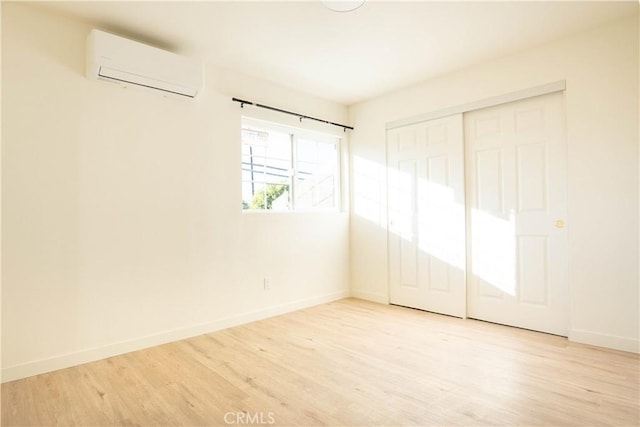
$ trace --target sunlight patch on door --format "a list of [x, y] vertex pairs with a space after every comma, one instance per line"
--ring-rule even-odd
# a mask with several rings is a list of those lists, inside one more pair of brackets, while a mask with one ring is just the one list
[[465, 265], [465, 230], [463, 225], [465, 212], [463, 206], [456, 202], [454, 189], [425, 179], [420, 179], [418, 183], [419, 212], [419, 246], [422, 251], [441, 260], [449, 265], [463, 270]]
[[[472, 268], [472, 273], [488, 284], [513, 297], [516, 293], [516, 286], [515, 231], [515, 212], [510, 212], [508, 219], [503, 219], [482, 210], [472, 209], [471, 214], [471, 238], [472, 246], [471, 250]], [[495, 296], [492, 291], [484, 296]]]

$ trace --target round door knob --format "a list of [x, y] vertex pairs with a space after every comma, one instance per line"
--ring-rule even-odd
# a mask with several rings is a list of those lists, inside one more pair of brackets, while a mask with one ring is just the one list
[[556, 220], [555, 225], [555, 227], [559, 228], [563, 228], [565, 225], [564, 221], [562, 220]]

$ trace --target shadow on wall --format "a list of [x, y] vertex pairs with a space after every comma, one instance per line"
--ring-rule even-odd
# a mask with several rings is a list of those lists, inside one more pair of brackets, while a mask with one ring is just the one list
[[[53, 63], [79, 76], [85, 77], [85, 38], [77, 32], [78, 22], [65, 19], [51, 20], [47, 11], [38, 10], [38, 14], [30, 14], [30, 25], [21, 27], [21, 39], [24, 43], [24, 47], [35, 50], [38, 54], [48, 59]], [[89, 33], [90, 27], [87, 26], [85, 37]], [[71, 25], [63, 25], [70, 21]], [[29, 7], [29, 11], [34, 10]]]

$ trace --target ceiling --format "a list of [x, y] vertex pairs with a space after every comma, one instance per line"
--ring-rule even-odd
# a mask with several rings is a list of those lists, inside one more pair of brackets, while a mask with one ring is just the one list
[[369, 0], [357, 10], [344, 13], [329, 11], [319, 0], [274, 2], [218, 1], [183, 1], [175, 2], [153, 1], [78, 1], [38, 3], [37, 7], [49, 8], [88, 21], [96, 27], [194, 57], [223, 67], [267, 80], [346, 105], [355, 103], [480, 62], [516, 52], [638, 13], [638, 2], [577, 2], [508, 1], [498, 2], [469, 1], [463, 2], [441, 1], [406, 2]]

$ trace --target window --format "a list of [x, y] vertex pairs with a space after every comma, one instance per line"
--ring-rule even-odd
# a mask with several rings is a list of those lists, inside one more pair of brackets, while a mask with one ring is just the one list
[[242, 146], [242, 210], [304, 211], [337, 210], [339, 193], [339, 139], [334, 137], [249, 119], [243, 119], [241, 136]]

